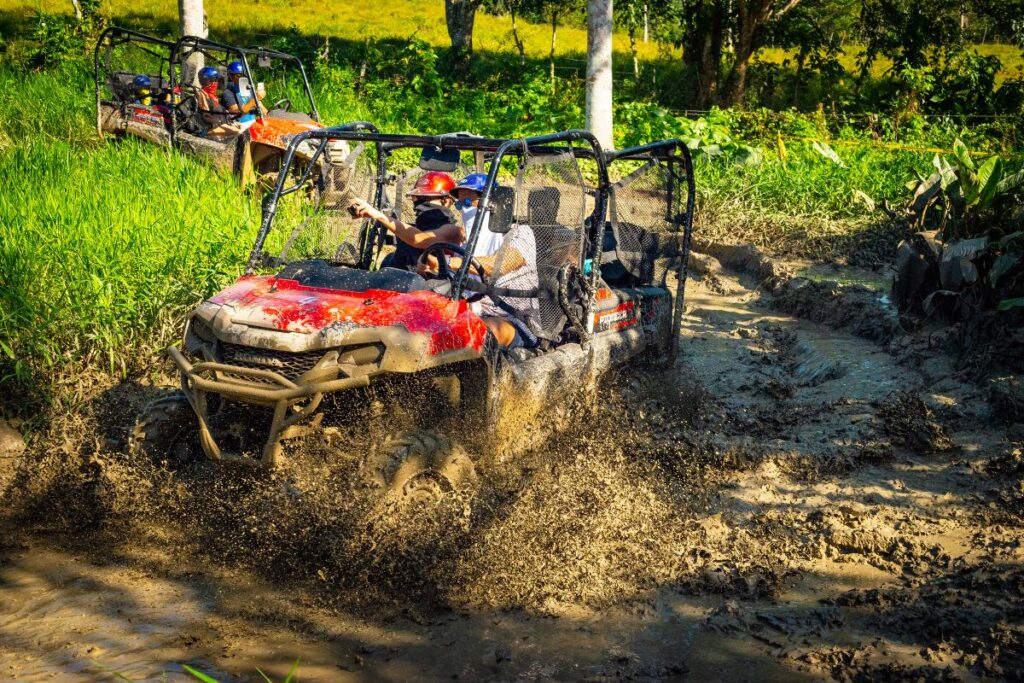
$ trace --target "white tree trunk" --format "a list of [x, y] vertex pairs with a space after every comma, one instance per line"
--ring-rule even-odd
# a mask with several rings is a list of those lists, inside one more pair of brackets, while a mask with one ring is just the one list
[[206, 38], [208, 34], [205, 14], [203, 0], [178, 0], [180, 19], [180, 25], [181, 35], [191, 35]]
[[[178, 0], [181, 36], [189, 35], [206, 38], [208, 34], [206, 18], [204, 10], [203, 0]], [[198, 72], [205, 66], [202, 53], [195, 53], [189, 56], [188, 61], [191, 67], [193, 85], [198, 85]]]
[[612, 122], [612, 94], [613, 90], [612, 69], [612, 0], [588, 0], [587, 11], [588, 44], [586, 94], [586, 126], [597, 138], [605, 149], [614, 149]]

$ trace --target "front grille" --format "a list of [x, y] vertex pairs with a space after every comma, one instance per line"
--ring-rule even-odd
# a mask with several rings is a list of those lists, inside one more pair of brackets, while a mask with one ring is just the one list
[[298, 353], [274, 350], [262, 349], [222, 342], [220, 348], [222, 363], [248, 368], [273, 371], [278, 373], [290, 380], [295, 381], [302, 375], [312, 369], [324, 355], [325, 351], [302, 352]]

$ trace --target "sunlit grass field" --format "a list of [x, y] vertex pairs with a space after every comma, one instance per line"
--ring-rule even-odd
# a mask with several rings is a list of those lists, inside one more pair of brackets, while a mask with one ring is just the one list
[[[212, 36], [223, 30], [250, 31], [257, 40], [293, 26], [304, 33], [360, 42], [368, 39], [417, 37], [435, 46], [448, 45], [443, 1], [415, 2], [411, 0], [394, 0], [385, 4], [352, 2], [324, 3], [312, 0], [207, 0], [205, 4]], [[132, 26], [164, 33], [177, 27], [177, 2], [165, 0], [142, 3], [125, 0], [108, 0], [101, 11], [115, 21], [128, 21]], [[511, 34], [510, 17], [489, 15], [477, 12], [474, 34], [474, 47], [482, 51], [511, 52], [515, 49]], [[517, 26], [528, 57], [545, 58], [549, 55], [551, 35], [549, 24], [534, 24], [518, 19]], [[50, 12], [71, 13], [71, 0], [0, 0], [0, 14], [23, 18], [38, 9]], [[1024, 63], [1021, 50], [1013, 45], [983, 44], [974, 47], [981, 55], [996, 55], [1002, 63], [998, 81], [1019, 75]], [[562, 59], [583, 59], [586, 49], [586, 32], [581, 26], [565, 25], [557, 30], [556, 56]], [[637, 52], [642, 60], [681, 57], [680, 50], [669, 45], [642, 41], [642, 32], [637, 32]], [[778, 63], [790, 56], [792, 51], [769, 47], [760, 51], [758, 58]], [[850, 45], [839, 61], [851, 72], [856, 69], [861, 47]], [[614, 50], [623, 57], [628, 53], [630, 42], [620, 26], [614, 41]], [[892, 63], [883, 57], [871, 69], [875, 75], [884, 73]]]

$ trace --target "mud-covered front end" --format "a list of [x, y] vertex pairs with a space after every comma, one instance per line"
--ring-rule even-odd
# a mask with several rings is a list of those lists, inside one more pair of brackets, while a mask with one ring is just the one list
[[376, 376], [387, 373], [414, 373], [440, 366], [480, 358], [487, 329], [463, 301], [455, 301], [429, 290], [399, 292], [373, 289], [355, 292], [304, 286], [293, 280], [265, 276], [245, 278], [198, 306], [189, 317], [182, 346], [167, 349], [180, 372], [182, 388], [198, 418], [202, 448], [214, 460], [252, 459], [222, 451], [211, 428], [209, 396], [273, 409], [270, 432], [259, 461], [271, 468], [280, 454], [280, 441], [309, 431], [301, 423], [316, 412], [326, 394], [367, 386]]

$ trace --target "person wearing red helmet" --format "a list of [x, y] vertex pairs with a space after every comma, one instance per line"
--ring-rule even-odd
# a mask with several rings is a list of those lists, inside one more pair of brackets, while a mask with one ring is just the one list
[[363, 200], [357, 198], [349, 207], [354, 216], [374, 220], [396, 235], [398, 243], [395, 251], [383, 265], [408, 270], [415, 270], [417, 262], [424, 249], [437, 242], [448, 242], [461, 245], [465, 238], [465, 231], [450, 208], [452, 202], [451, 191], [455, 186], [455, 180], [445, 172], [427, 172], [419, 178], [408, 194], [413, 200], [413, 206], [416, 217], [414, 225], [410, 226], [398, 219], [390, 217]]

